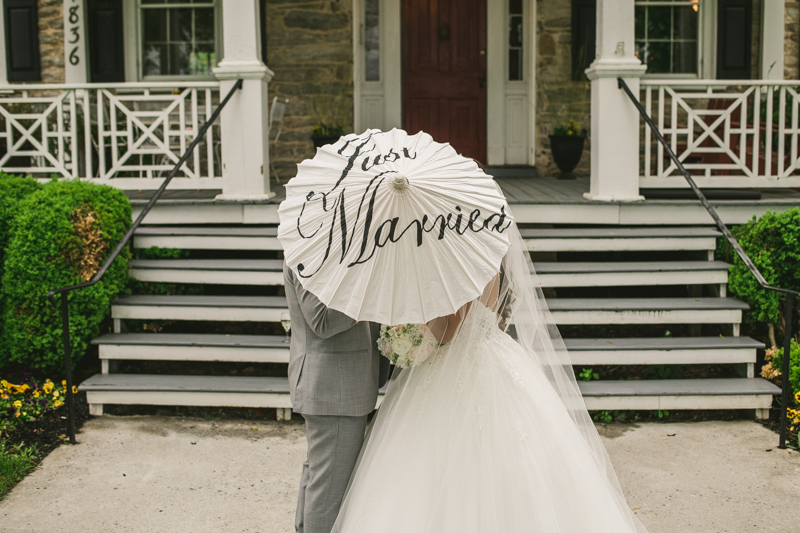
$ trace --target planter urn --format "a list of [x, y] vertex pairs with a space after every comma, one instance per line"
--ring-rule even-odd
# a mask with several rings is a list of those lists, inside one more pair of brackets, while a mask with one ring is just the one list
[[580, 161], [583, 152], [586, 135], [577, 136], [573, 135], [549, 135], [551, 150], [554, 161], [561, 172], [558, 179], [576, 179], [573, 171]]
[[314, 144], [315, 148], [319, 148], [325, 145], [334, 143], [340, 139], [339, 134], [334, 136], [324, 136], [312, 137], [312, 141]]

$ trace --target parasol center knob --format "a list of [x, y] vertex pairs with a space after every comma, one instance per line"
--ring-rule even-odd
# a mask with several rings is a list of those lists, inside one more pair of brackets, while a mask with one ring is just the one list
[[391, 183], [394, 188], [400, 190], [406, 189], [408, 186], [408, 181], [406, 177], [401, 175], [397, 175], [393, 177]]

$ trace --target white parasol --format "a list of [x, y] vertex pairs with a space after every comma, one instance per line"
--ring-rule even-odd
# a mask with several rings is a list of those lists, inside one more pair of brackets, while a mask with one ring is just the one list
[[286, 199], [280, 204], [278, 237], [284, 249], [286, 265], [296, 272], [305, 290], [309, 290], [326, 305], [356, 319], [388, 324], [421, 323], [452, 313], [479, 295], [497, 272], [510, 244], [507, 230], [512, 223], [506, 200], [493, 179], [482, 171], [475, 161], [458, 155], [449, 144], [436, 143], [426, 132], [411, 135], [395, 128], [387, 133], [372, 129], [360, 135], [351, 134], [319, 149], [315, 157], [298, 165], [298, 174], [286, 184]]

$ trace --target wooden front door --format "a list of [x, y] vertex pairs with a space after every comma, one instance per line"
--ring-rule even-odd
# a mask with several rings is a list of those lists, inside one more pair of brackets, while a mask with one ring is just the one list
[[486, 162], [486, 0], [403, 0], [403, 120], [405, 130], [412, 134], [421, 130], [431, 134], [437, 142], [448, 142], [462, 155]]

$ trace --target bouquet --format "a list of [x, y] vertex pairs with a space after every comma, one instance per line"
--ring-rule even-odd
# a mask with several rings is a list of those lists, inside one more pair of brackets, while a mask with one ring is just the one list
[[394, 326], [382, 325], [377, 343], [380, 352], [394, 364], [402, 368], [409, 368], [423, 363], [436, 349], [438, 343], [425, 324], [403, 324]]

